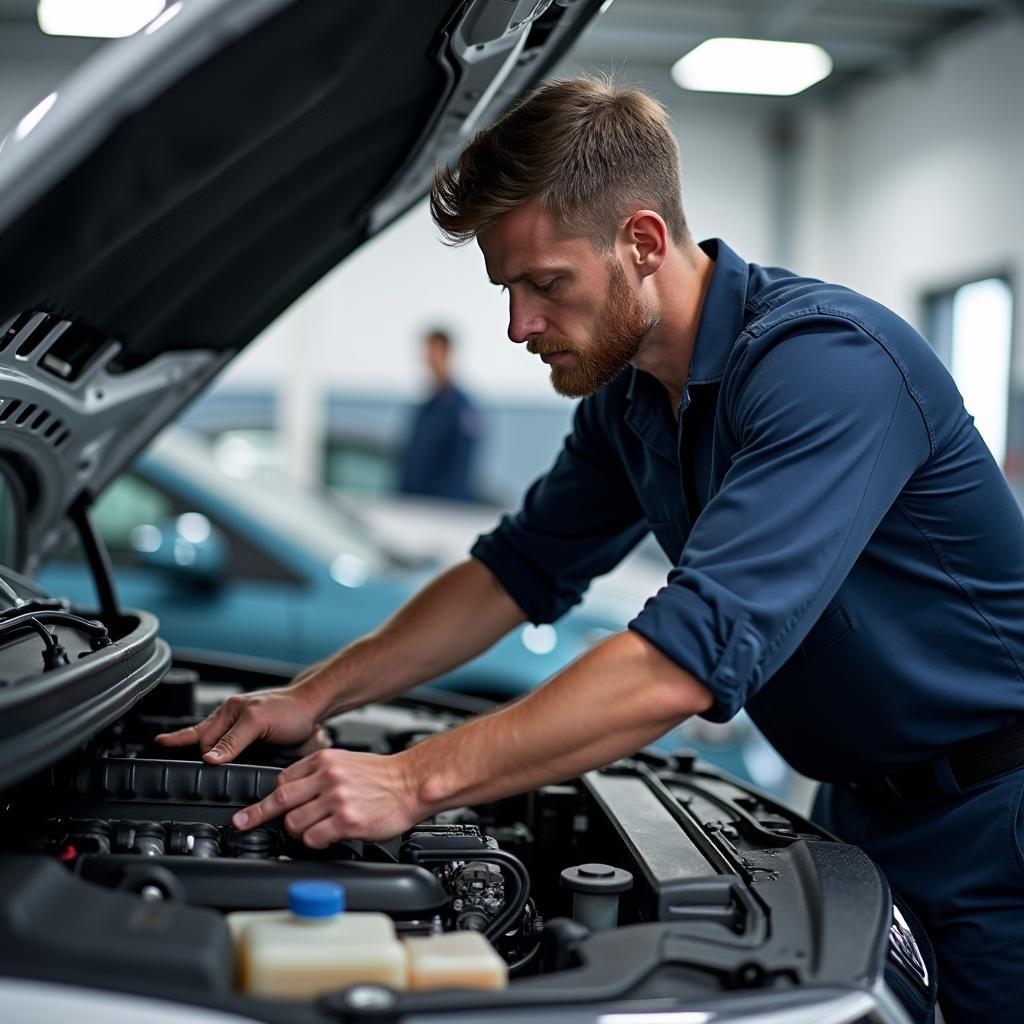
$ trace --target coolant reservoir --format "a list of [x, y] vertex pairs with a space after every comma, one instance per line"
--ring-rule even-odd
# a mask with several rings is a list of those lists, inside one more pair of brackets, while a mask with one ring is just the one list
[[475, 931], [461, 931], [435, 936], [405, 939], [404, 944], [408, 953], [408, 988], [418, 990], [451, 987], [462, 987], [482, 989], [501, 989], [507, 986], [508, 978], [507, 965], [484, 936]]
[[396, 989], [406, 988], [407, 958], [405, 946], [397, 940], [392, 920], [383, 913], [344, 912], [344, 888], [331, 882], [298, 882], [288, 887], [288, 911], [242, 912], [227, 914], [227, 922], [235, 940], [239, 988], [248, 994], [268, 998], [307, 999], [357, 983], [376, 983]]

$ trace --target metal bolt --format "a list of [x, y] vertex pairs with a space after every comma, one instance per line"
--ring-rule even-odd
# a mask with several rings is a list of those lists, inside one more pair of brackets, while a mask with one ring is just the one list
[[142, 887], [140, 895], [143, 900], [150, 901], [162, 901], [164, 898], [164, 892], [156, 885], [149, 884]]

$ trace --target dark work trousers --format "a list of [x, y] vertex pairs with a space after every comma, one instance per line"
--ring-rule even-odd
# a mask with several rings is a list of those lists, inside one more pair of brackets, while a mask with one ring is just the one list
[[924, 806], [881, 806], [838, 784], [822, 784], [813, 810], [813, 819], [846, 841], [861, 847], [882, 868], [894, 890], [911, 906], [931, 938], [938, 962], [939, 1003], [947, 1024], [1020, 1024], [1024, 1017], [1024, 767], [977, 784], [963, 794]]

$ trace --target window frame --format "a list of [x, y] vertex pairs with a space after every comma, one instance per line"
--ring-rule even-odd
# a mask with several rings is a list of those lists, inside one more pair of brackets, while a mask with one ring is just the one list
[[1009, 288], [1011, 305], [1010, 326], [1010, 353], [1007, 386], [1006, 446], [1003, 464], [999, 467], [1011, 481], [1024, 477], [1024, 466], [1018, 467], [1012, 464], [1011, 454], [1024, 458], [1024, 407], [1018, 415], [1017, 404], [1024, 404], [1024, 382], [1020, 387], [1018, 396], [1015, 382], [1024, 371], [1021, 362], [1024, 356], [1020, 351], [1018, 325], [1020, 321], [1018, 274], [1012, 266], [1000, 264], [966, 274], [952, 276], [922, 290], [920, 294], [920, 314], [923, 335], [952, 376], [952, 305], [958, 291], [967, 286], [994, 279], [1002, 281]]

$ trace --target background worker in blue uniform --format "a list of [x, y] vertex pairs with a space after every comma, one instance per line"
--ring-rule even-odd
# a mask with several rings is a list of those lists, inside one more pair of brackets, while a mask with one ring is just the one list
[[474, 460], [481, 433], [480, 414], [471, 399], [453, 380], [451, 355], [452, 341], [448, 331], [437, 329], [429, 332], [424, 338], [424, 354], [430, 378], [430, 395], [413, 411], [400, 464], [399, 489], [402, 493], [430, 496], [471, 502], [476, 497], [473, 484]]
[[923, 338], [891, 311], [842, 287], [747, 263], [721, 241], [693, 242], [680, 207], [678, 153], [663, 111], [650, 97], [583, 78], [545, 86], [472, 142], [453, 171], [440, 172], [431, 195], [434, 218], [452, 241], [478, 240], [491, 280], [509, 293], [509, 337], [550, 366], [552, 383], [563, 394], [581, 396], [571, 433], [549, 472], [531, 487], [520, 509], [474, 546], [471, 558], [440, 576], [379, 629], [274, 691], [234, 698], [199, 725], [165, 738], [170, 743], [198, 742], [212, 764], [231, 760], [253, 738], [298, 742], [325, 717], [437, 676], [479, 653], [524, 619], [550, 623], [577, 601], [591, 578], [611, 568], [650, 530], [675, 566], [631, 623], [517, 703], [388, 757], [324, 750], [285, 770], [275, 793], [235, 816], [243, 829], [285, 812], [285, 827], [315, 848], [342, 837], [390, 837], [443, 808], [476, 803], [576, 775], [634, 751], [693, 713], [723, 722], [744, 706], [795, 768], [827, 783], [817, 809], [824, 824], [873, 855], [928, 928], [939, 959], [943, 1008], [949, 1021], [1019, 1021], [1024, 1003], [1024, 776], [1020, 725], [1024, 700], [1024, 521], [948, 374]]

